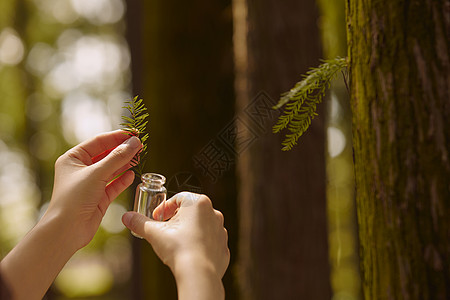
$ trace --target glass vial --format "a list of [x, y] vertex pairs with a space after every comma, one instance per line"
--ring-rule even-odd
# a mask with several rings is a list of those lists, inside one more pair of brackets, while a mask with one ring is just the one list
[[[166, 179], [165, 177], [159, 174], [153, 173], [146, 173], [141, 176], [142, 182], [137, 187], [135, 198], [134, 207], [134, 211], [144, 215], [151, 219], [155, 220], [153, 213], [156, 207], [161, 206], [161, 212], [164, 212], [164, 208], [167, 192], [166, 188], [164, 186]], [[164, 215], [162, 214], [157, 217], [156, 221], [160, 221], [164, 220]], [[141, 238], [141, 237], [132, 232], [134, 236]]]

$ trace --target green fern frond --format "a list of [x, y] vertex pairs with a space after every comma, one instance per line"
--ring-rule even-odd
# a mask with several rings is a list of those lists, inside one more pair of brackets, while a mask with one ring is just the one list
[[128, 135], [137, 137], [141, 140], [142, 146], [141, 150], [135, 155], [131, 162], [133, 166], [132, 168], [139, 177], [143, 174], [145, 162], [145, 158], [148, 153], [147, 148], [147, 142], [149, 135], [146, 131], [146, 127], [148, 123], [147, 119], [150, 114], [146, 113], [147, 109], [144, 104], [142, 99], [137, 96], [129, 101], [124, 101], [127, 105], [122, 108], [126, 108], [130, 116], [122, 116], [123, 123], [120, 124], [127, 133]]
[[286, 134], [285, 139], [282, 143], [282, 151], [287, 151], [292, 149], [296, 145], [298, 140], [310, 126], [312, 120], [317, 115], [316, 111], [317, 105], [321, 103], [328, 89], [330, 88], [332, 79], [336, 76], [337, 72], [341, 71], [348, 66], [346, 58], [338, 58], [331, 60], [325, 60], [316, 68], [312, 68], [303, 76], [303, 80], [299, 82], [289, 91], [283, 94], [274, 109], [278, 109], [285, 106], [284, 112], [279, 118], [277, 122], [273, 127], [273, 132], [277, 133], [287, 128], [290, 133]]

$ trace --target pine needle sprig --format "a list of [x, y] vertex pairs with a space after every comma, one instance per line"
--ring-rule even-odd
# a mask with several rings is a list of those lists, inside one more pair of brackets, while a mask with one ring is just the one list
[[148, 154], [147, 147], [147, 142], [149, 135], [146, 131], [146, 127], [148, 123], [147, 119], [150, 114], [146, 113], [147, 109], [144, 104], [142, 99], [137, 96], [129, 101], [124, 101], [127, 105], [123, 107], [128, 111], [130, 116], [122, 116], [123, 123], [120, 124], [127, 133], [125, 133], [129, 135], [138, 137], [143, 145], [141, 149], [135, 156], [131, 161], [132, 167], [136, 174], [140, 176], [143, 174], [144, 170], [145, 162], [145, 158]]
[[326, 91], [330, 88], [331, 82], [338, 72], [347, 67], [347, 62], [346, 58], [338, 58], [331, 60], [323, 60], [321, 65], [316, 68], [312, 68], [303, 76], [303, 80], [297, 83], [290, 91], [283, 94], [274, 109], [278, 109], [285, 105], [285, 110], [273, 127], [273, 132], [277, 133], [287, 128], [290, 133], [286, 134], [285, 139], [282, 143], [282, 151], [287, 151], [292, 149], [296, 145], [298, 140], [310, 126], [312, 120], [316, 115], [317, 105], [321, 103], [325, 95]]

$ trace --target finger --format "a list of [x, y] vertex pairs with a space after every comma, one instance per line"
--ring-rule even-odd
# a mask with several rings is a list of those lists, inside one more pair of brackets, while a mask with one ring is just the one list
[[114, 148], [112, 148], [104, 151], [100, 154], [92, 158], [92, 163], [96, 163], [101, 160], [109, 154]]
[[143, 237], [151, 243], [155, 235], [157, 238], [158, 232], [159, 227], [160, 229], [161, 224], [165, 224], [165, 223], [154, 221], [147, 217], [143, 215], [136, 212], [126, 212], [122, 217], [122, 221], [125, 226], [133, 232], [139, 236]]
[[113, 148], [106, 150], [101, 153], [98, 155], [92, 158], [92, 163], [96, 163], [104, 158], [111, 152], [115, 149]]
[[[95, 137], [83, 142], [69, 150], [67, 153], [68, 156], [80, 160], [83, 164], [87, 165], [91, 165], [102, 158], [101, 156], [107, 151], [114, 148], [120, 144], [124, 141], [129, 138], [125, 131], [121, 130], [109, 132], [98, 135]], [[93, 162], [92, 158], [94, 158], [95, 161]], [[104, 154], [105, 157], [108, 154]]]
[[77, 146], [83, 149], [91, 158], [96, 156], [107, 150], [112, 149], [117, 146], [130, 137], [125, 130], [116, 130], [114, 131], [108, 132], [100, 134], [88, 140], [83, 142]]
[[162, 205], [163, 203], [156, 207], [153, 213], [153, 218], [156, 220], [167, 220], [173, 217], [177, 212], [180, 207], [185, 207], [190, 206], [200, 199], [202, 195], [188, 192], [182, 192], [175, 195], [169, 199]]
[[91, 139], [84, 142], [79, 145], [89, 154], [91, 158], [97, 156], [103, 152], [114, 148], [126, 140], [130, 138], [126, 131], [121, 130], [114, 131], [103, 133], [96, 136]]
[[139, 139], [133, 136], [125, 141], [119, 145], [104, 158], [93, 166], [106, 178], [112, 178], [112, 175], [125, 166], [128, 166], [135, 155], [141, 149], [142, 145]]
[[132, 164], [128, 164], [124, 166], [113, 173], [109, 179], [109, 181], [115, 178], [115, 177], [120, 175], [131, 168], [132, 166]]
[[163, 202], [157, 206], [153, 212], [153, 218], [156, 220], [163, 220], [163, 221], [167, 220], [171, 218], [175, 215], [178, 210], [178, 205], [175, 200], [174, 202], [173, 200], [173, 196], [172, 198], [168, 200]]
[[135, 176], [133, 171], [128, 171], [124, 173], [124, 174], [117, 178], [107, 185], [105, 191], [108, 197], [110, 203], [120, 194], [128, 187], [132, 184], [134, 180], [134, 176]]
[[147, 217], [141, 214], [134, 212], [126, 212], [122, 217], [122, 223], [129, 229], [133, 232], [142, 237], [146, 236], [145, 235], [145, 222], [150, 221], [151, 220]]

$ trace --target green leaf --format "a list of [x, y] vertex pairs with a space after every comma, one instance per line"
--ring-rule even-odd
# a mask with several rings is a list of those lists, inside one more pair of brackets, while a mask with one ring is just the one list
[[331, 82], [338, 72], [347, 67], [347, 58], [338, 58], [331, 60], [324, 60], [319, 67], [310, 69], [306, 74], [302, 76], [303, 79], [299, 82], [289, 91], [282, 94], [278, 104], [273, 107], [275, 110], [285, 106], [284, 112], [279, 118], [277, 122], [272, 129], [273, 133], [278, 133], [287, 128], [292, 133], [286, 134], [285, 139], [282, 143], [282, 151], [287, 151], [292, 149], [296, 145], [298, 140], [310, 126], [312, 119], [319, 114], [316, 113], [317, 105], [321, 103], [327, 91], [331, 86]]
[[147, 109], [143, 100], [136, 96], [132, 100], [123, 102], [128, 105], [123, 107], [129, 112], [129, 116], [122, 116], [123, 123], [120, 124], [123, 130], [129, 132], [126, 134], [136, 136], [141, 140], [141, 142], [143, 145], [141, 149], [135, 156], [131, 161], [132, 168], [135, 172], [137, 176], [141, 176], [144, 172], [144, 168], [145, 158], [148, 153], [147, 148], [147, 142], [149, 135], [146, 131], [146, 127], [148, 123], [149, 114], [144, 112], [148, 110]]

